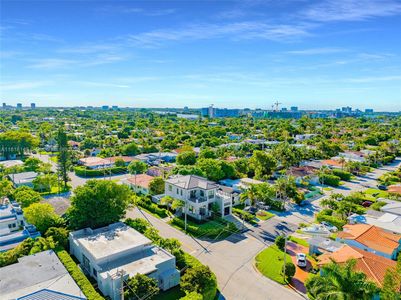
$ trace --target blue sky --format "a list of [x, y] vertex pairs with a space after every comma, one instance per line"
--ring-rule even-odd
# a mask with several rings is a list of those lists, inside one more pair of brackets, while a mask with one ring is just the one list
[[40, 106], [113, 105], [139, 107], [201, 107], [213, 104], [218, 107], [270, 108], [277, 99], [285, 106], [297, 105], [302, 109], [329, 109], [348, 105], [361, 109], [369, 107], [378, 110], [401, 110], [401, 0], [332, 0], [310, 1], [305, 0], [181, 1], [58, 1], [0, 0], [0, 63], [0, 100], [10, 104], [35, 102]]

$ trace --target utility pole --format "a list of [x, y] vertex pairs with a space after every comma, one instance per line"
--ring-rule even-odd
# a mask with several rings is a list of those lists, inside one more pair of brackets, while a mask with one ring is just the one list
[[185, 200], [184, 204], [185, 218], [185, 232], [187, 232], [187, 203]]

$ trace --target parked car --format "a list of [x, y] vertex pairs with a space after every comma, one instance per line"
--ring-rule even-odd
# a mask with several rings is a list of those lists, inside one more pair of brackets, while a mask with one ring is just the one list
[[303, 253], [297, 253], [296, 256], [296, 262], [299, 267], [303, 267], [302, 268], [307, 266], [307, 264], [306, 255]]
[[245, 211], [254, 215], [257, 213], [258, 209], [256, 207], [250, 206], [248, 206], [244, 208], [244, 212]]
[[363, 207], [369, 207], [374, 203], [371, 201], [364, 201], [362, 204]]
[[270, 208], [271, 207], [267, 205], [266, 206], [264, 202], [257, 202], [256, 205], [256, 207], [262, 210], [269, 210]]
[[383, 190], [384, 191], [388, 189], [386, 185], [380, 184], [381, 185], [377, 185], [377, 186], [379, 190]]
[[337, 232], [338, 230], [338, 228], [330, 223], [325, 221], [322, 221], [321, 224], [327, 228], [330, 232]]

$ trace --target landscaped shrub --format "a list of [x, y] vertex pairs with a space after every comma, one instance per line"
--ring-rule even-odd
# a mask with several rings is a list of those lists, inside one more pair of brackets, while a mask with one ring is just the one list
[[167, 216], [167, 210], [164, 208], [159, 207], [158, 205], [152, 202], [148, 199], [144, 198], [141, 198], [136, 201], [136, 203], [137, 205], [147, 210], [152, 213], [157, 215], [162, 218], [168, 217]]
[[333, 175], [340, 177], [341, 180], [350, 181], [351, 179], [352, 174], [349, 172], [343, 170], [337, 169], [335, 169], [332, 171]]
[[71, 276], [80, 288], [88, 300], [103, 300], [104, 298], [98, 293], [96, 291], [88, 279], [84, 274], [79, 268], [68, 253], [64, 250], [57, 252], [57, 255], [64, 266], [70, 274]]
[[280, 235], [276, 237], [275, 242], [276, 245], [280, 250], [284, 250], [285, 244], [285, 238], [282, 236]]
[[287, 262], [285, 265], [285, 275], [288, 282], [290, 282], [293, 276], [295, 275], [296, 269], [295, 265], [291, 262]]
[[339, 229], [343, 229], [342, 228], [346, 223], [346, 221], [332, 215], [332, 211], [330, 210], [324, 209], [316, 215], [316, 220], [319, 222], [325, 221], [330, 223], [335, 226]]
[[255, 217], [251, 214], [247, 212], [240, 209], [234, 208], [232, 208], [232, 213], [237, 216], [246, 221], [247, 222], [251, 222], [254, 218]]
[[111, 174], [113, 175], [126, 173], [128, 168], [124, 167], [116, 167], [101, 169], [91, 170], [93, 169], [87, 169], [84, 167], [78, 166], [74, 168], [74, 171], [77, 176], [86, 177], [93, 177], [108, 176]]
[[341, 178], [335, 175], [325, 174], [323, 174], [319, 176], [319, 178], [320, 182], [326, 185], [335, 186], [339, 186]]
[[394, 161], [395, 157], [396, 156], [386, 156], [382, 159], [382, 163], [384, 164], [388, 164]]

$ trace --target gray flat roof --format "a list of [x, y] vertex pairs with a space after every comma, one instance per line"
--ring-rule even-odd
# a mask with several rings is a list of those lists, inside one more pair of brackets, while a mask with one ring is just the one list
[[122, 223], [116, 223], [105, 227], [94, 230], [88, 228], [70, 233], [72, 237], [93, 256], [96, 260], [108, 257], [142, 245], [150, 245], [152, 241], [132, 228]]
[[48, 289], [68, 294], [70, 295], [83, 297], [82, 292], [58, 258], [56, 254], [53, 251], [49, 250], [32, 255], [19, 258], [18, 263], [0, 268], [0, 295], [2, 295], [2, 299], [13, 299], [33, 293], [43, 289]]
[[218, 188], [218, 186], [215, 182], [207, 180], [206, 178], [195, 175], [187, 175], [183, 176], [179, 176], [166, 180], [166, 182], [185, 189], [201, 188], [206, 190], [211, 189]]
[[18, 173], [10, 174], [8, 175], [11, 180], [16, 184], [27, 183], [32, 182], [38, 175], [38, 173], [34, 172], [21, 172], [23, 173]]

